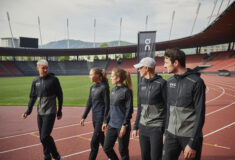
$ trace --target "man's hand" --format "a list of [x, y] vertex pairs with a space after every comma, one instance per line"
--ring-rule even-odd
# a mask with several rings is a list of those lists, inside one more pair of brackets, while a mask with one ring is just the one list
[[132, 138], [136, 138], [138, 135], [138, 131], [137, 130], [133, 130], [132, 133]]
[[105, 123], [103, 123], [102, 127], [102, 131], [105, 132], [107, 128], [107, 124]]
[[85, 119], [81, 119], [80, 124], [82, 126], [86, 125], [84, 123]]
[[62, 118], [62, 114], [61, 116], [57, 116], [57, 120], [63, 119]]
[[26, 119], [28, 115], [25, 113], [23, 115], [22, 113], [22, 118], [25, 119]]
[[123, 125], [120, 131], [119, 137], [121, 138], [125, 135], [127, 126], [125, 126]]
[[196, 156], [196, 150], [192, 149], [189, 145], [187, 145], [184, 150], [184, 157], [185, 159], [190, 158], [195, 158]]
[[163, 134], [163, 145], [165, 142], [165, 134]]

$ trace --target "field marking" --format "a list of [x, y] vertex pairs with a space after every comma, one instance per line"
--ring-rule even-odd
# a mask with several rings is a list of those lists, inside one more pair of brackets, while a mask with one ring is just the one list
[[230, 104], [216, 110], [208, 113], [205, 115], [208, 116], [215, 113], [227, 108], [233, 105], [234, 103], [235, 105], [235, 101]]
[[206, 88], [206, 95], [209, 91], [210, 89], [207, 85]]
[[[214, 83], [214, 84], [219, 84], [224, 86], [230, 87], [230, 88], [235, 88], [235, 86], [229, 84], [221, 83], [221, 82], [212, 82], [212, 83]], [[231, 82], [231, 83], [233, 83]], [[211, 83], [211, 82], [210, 82]]]
[[[235, 97], [234, 95], [227, 93], [224, 94], [230, 96]], [[212, 89], [218, 92], [221, 92], [217, 89], [213, 88]], [[227, 90], [228, 89], [224, 88], [225, 89]]]
[[91, 138], [87, 138], [82, 136], [77, 136], [77, 138], [89, 141], [91, 141]]
[[[19, 150], [27, 148], [29, 148], [41, 145], [41, 143], [37, 143], [37, 144], [30, 145], [22, 147], [20, 147], [8, 150], [2, 151], [0, 153], [1, 154], [10, 152]], [[69, 139], [76, 138], [79, 136], [88, 135], [88, 134], [92, 134], [94, 132], [89, 132], [81, 134], [68, 137], [62, 138], [55, 140], [55, 142], [61, 141]]]
[[35, 134], [37, 133], [35, 132], [31, 132], [29, 135], [39, 138], [39, 136]]
[[[13, 138], [26, 135], [31, 135], [33, 133], [37, 133], [40, 131], [32, 131], [34, 132], [29, 132], [21, 134], [11, 136], [1, 137], [0, 140], [4, 139]], [[80, 125], [80, 123], [74, 123], [76, 124], [67, 125], [59, 127], [54, 128], [53, 130], [57, 130], [58, 129], [70, 127]], [[88, 124], [93, 122], [91, 121], [87, 121], [89, 122], [85, 122], [85, 124]]]
[[[206, 101], [206, 104], [219, 98], [223, 95], [224, 95], [225, 91], [223, 87], [219, 86], [218, 87], [222, 89], [223, 92], [218, 96], [208, 101]], [[212, 83], [212, 85], [213, 85], [213, 84]]]
[[211, 135], [216, 133], [222, 130], [224, 130], [224, 129], [229, 127], [235, 124], [235, 122], [233, 122], [223, 127], [218, 129], [203, 136], [204, 138]]
[[213, 144], [205, 143], [203, 141], [203, 145], [206, 145], [220, 148], [226, 149], [230, 150], [228, 149], [232, 149], [231, 148], [223, 146], [221, 146], [217, 144]]

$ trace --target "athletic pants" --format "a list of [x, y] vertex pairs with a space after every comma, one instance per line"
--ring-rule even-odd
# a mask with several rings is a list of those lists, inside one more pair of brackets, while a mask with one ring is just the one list
[[89, 160], [95, 160], [97, 156], [99, 148], [99, 144], [101, 144], [103, 147], [104, 141], [104, 131], [103, 133], [101, 129], [102, 129], [103, 120], [93, 120], [93, 123], [94, 131], [90, 145], [91, 147], [91, 151], [89, 156]]
[[51, 160], [51, 154], [54, 159], [58, 158], [59, 156], [59, 152], [58, 154], [57, 149], [55, 143], [53, 139], [50, 135], [52, 131], [54, 125], [56, 114], [50, 114], [48, 115], [38, 115], [37, 119], [39, 131], [40, 136], [40, 140], [43, 146], [44, 158], [46, 160]]
[[[178, 160], [178, 159], [179, 156], [182, 150], [183, 152], [188, 143], [190, 139], [190, 137], [182, 137], [176, 136], [168, 132], [167, 132], [165, 136], [165, 141], [163, 151], [163, 160]], [[202, 148], [203, 137], [200, 137], [196, 145], [196, 157], [191, 159], [186, 159], [189, 160], [200, 160], [201, 156], [201, 152]]]
[[141, 134], [141, 130], [139, 133], [139, 141], [141, 149], [141, 154], [142, 160], [161, 160], [162, 156], [163, 142], [163, 132], [160, 127], [156, 129], [155, 128], [154, 132], [153, 132], [148, 135]]
[[113, 148], [117, 139], [118, 139], [119, 148], [119, 152], [121, 156], [122, 160], [129, 160], [129, 148], [130, 132], [131, 129], [130, 124], [129, 124], [126, 130], [126, 131], [125, 135], [121, 138], [119, 137], [120, 129], [114, 128], [110, 126], [108, 126], [105, 137], [104, 147], [104, 151], [108, 157], [112, 160], [118, 160], [118, 157]]

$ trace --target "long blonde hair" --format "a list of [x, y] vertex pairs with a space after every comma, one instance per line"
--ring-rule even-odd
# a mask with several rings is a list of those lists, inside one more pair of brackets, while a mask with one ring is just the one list
[[133, 96], [133, 87], [131, 77], [129, 72], [124, 70], [125, 69], [117, 68], [116, 68], [111, 71], [113, 72], [115, 76], [120, 78], [120, 83], [125, 84], [131, 91]]
[[100, 79], [100, 81], [108, 84], [108, 80], [107, 75], [104, 69], [94, 68], [93, 68], [89, 71], [91, 71], [98, 75]]

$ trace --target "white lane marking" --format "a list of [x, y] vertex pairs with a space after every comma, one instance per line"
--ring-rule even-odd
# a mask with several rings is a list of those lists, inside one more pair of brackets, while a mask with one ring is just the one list
[[[218, 87], [222, 89], [223, 92], [218, 96], [208, 101], [206, 101], [206, 104], [219, 98], [225, 94], [225, 91], [223, 87], [219, 86]], [[212, 83], [212, 85], [213, 85], [213, 84]]]
[[[3, 151], [0, 152], [0, 154], [6, 153], [19, 150], [32, 147], [41, 145], [41, 143], [37, 143], [37, 144], [30, 145], [22, 147], [12, 149]], [[59, 139], [55, 140], [55, 142], [60, 141], [67, 140], [68, 139], [75, 138], [79, 136], [82, 136], [94, 133], [92, 132], [89, 132], [85, 133], [77, 135], [72, 136]]]
[[[38, 133], [38, 131], [34, 131], [26, 133], [10, 136], [2, 137], [1, 136], [0, 140], [5, 139], [17, 137], [27, 135], [29, 135], [33, 133]], [[75, 124], [68, 125], [54, 128], [53, 130], [57, 130], [58, 129], [70, 127], [80, 125], [79, 123], [75, 123]], [[91, 121], [87, 121], [89, 122], [85, 122], [85, 124], [88, 124], [93, 122]]]
[[203, 136], [204, 138], [216, 133], [220, 131], [225, 129], [226, 128], [231, 126], [235, 124], [235, 122], [233, 122], [223, 127], [218, 129]]
[[205, 115], [208, 116], [212, 114], [222, 110], [231, 106], [234, 104], [235, 104], [235, 101], [230, 104], [216, 110], [208, 113]]

